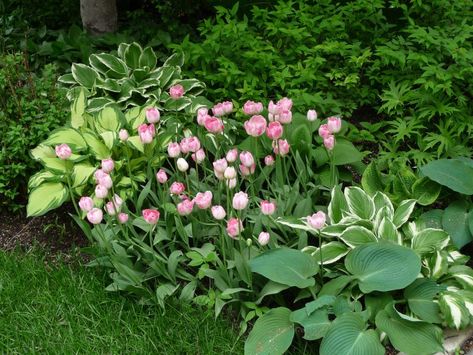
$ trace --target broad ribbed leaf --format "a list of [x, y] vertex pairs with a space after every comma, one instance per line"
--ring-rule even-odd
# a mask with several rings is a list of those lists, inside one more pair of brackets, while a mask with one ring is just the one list
[[444, 211], [442, 218], [442, 226], [445, 231], [449, 234], [455, 246], [460, 249], [462, 247], [472, 241], [473, 238], [469, 228], [469, 224], [468, 217], [469, 219], [468, 203], [465, 201], [456, 201], [449, 205]]
[[363, 188], [368, 194], [373, 195], [378, 191], [384, 190], [384, 185], [381, 178], [380, 174], [375, 163], [376, 162], [371, 162], [366, 168], [362, 176], [361, 183]]
[[393, 308], [388, 306], [376, 316], [376, 325], [378, 329], [386, 333], [392, 345], [398, 350], [406, 353], [410, 355], [417, 355], [430, 354], [438, 352], [442, 352], [442, 330], [434, 325], [424, 322], [412, 322], [402, 318], [395, 312]]
[[68, 191], [62, 183], [54, 182], [44, 182], [33, 190], [29, 195], [28, 199], [27, 212], [28, 217], [35, 216], [39, 216], [44, 214], [49, 211], [58, 207], [67, 199], [68, 195]]
[[466, 327], [470, 322], [470, 313], [463, 300], [460, 294], [452, 292], [444, 292], [439, 298], [439, 305], [446, 322], [449, 327], [454, 327], [458, 329]]
[[411, 243], [412, 243], [412, 249], [421, 254], [434, 253], [435, 251], [444, 249], [449, 243], [450, 238], [448, 234], [444, 231], [440, 229], [427, 228], [420, 231], [420, 232], [413, 236]]
[[390, 291], [404, 288], [414, 281], [419, 273], [421, 268], [421, 261], [419, 257], [413, 250], [399, 245], [379, 243], [371, 243], [356, 248], [349, 253], [345, 259], [345, 265], [348, 271], [356, 277], [362, 292], [367, 293], [374, 291]]
[[441, 323], [440, 310], [439, 305], [433, 300], [439, 292], [444, 289], [433, 280], [425, 278], [418, 278], [404, 290], [404, 296], [408, 303], [410, 309], [416, 316], [425, 321], [431, 323]]
[[72, 186], [77, 187], [86, 183], [89, 178], [94, 172], [97, 168], [87, 163], [74, 164], [72, 178], [73, 182]]
[[66, 144], [70, 145], [72, 148], [76, 148], [80, 149], [86, 147], [86, 143], [82, 135], [76, 130], [72, 128], [64, 127], [55, 130], [51, 133], [47, 140], [41, 144], [56, 146], [54, 145]]
[[360, 314], [354, 313], [345, 313], [335, 320], [320, 344], [320, 355], [383, 355], [385, 350], [380, 341], [377, 332], [371, 329], [366, 329], [367, 325]]
[[107, 146], [100, 141], [98, 137], [96, 137], [93, 133], [89, 132], [84, 132], [83, 136], [89, 148], [93, 153], [95, 155], [96, 159], [100, 160], [108, 158], [111, 156], [111, 153]]
[[333, 163], [336, 165], [344, 165], [353, 163], [358, 162], [362, 160], [364, 155], [348, 140], [342, 139], [337, 138], [337, 141], [332, 151], [333, 157]]
[[120, 126], [119, 113], [115, 108], [111, 107], [106, 107], [99, 112], [96, 122], [96, 127], [100, 132], [105, 131], [118, 131]]
[[252, 271], [262, 275], [275, 282], [291, 286], [302, 288], [312, 286], [316, 283], [312, 276], [316, 274], [319, 268], [314, 258], [298, 250], [286, 248], [278, 248], [266, 252], [256, 257], [250, 261], [250, 266]]
[[363, 219], [371, 220], [374, 216], [375, 212], [375, 207], [372, 198], [361, 189], [357, 187], [347, 187], [344, 192], [345, 196], [350, 212], [359, 217]]
[[146, 47], [142, 52], [139, 58], [139, 63], [140, 67], [144, 67], [145, 66], [152, 70], [156, 67], [157, 59], [156, 55], [151, 47]]
[[432, 180], [457, 192], [468, 195], [473, 195], [473, 184], [471, 183], [473, 180], [473, 167], [458, 159], [442, 159], [433, 161], [420, 168], [420, 171], [426, 176]]
[[306, 308], [303, 308], [296, 311], [292, 312], [291, 317], [291, 321], [299, 324], [304, 327], [304, 339], [309, 340], [314, 340], [319, 339], [325, 336], [331, 325], [331, 322], [328, 317], [328, 309], [319, 309], [315, 311], [309, 315], [306, 310]]
[[377, 242], [376, 236], [368, 229], [361, 226], [350, 226], [338, 237], [350, 247], [354, 248], [358, 246], [363, 245], [368, 243]]
[[432, 204], [436, 201], [440, 193], [442, 186], [426, 177], [423, 177], [415, 182], [412, 187], [412, 195], [417, 201], [420, 205], [425, 206]]
[[292, 342], [294, 335], [294, 324], [290, 320], [291, 311], [286, 308], [280, 307], [278, 308], [272, 309], [257, 320], [246, 341], [244, 351], [246, 355], [275, 355], [282, 354], [288, 349]]

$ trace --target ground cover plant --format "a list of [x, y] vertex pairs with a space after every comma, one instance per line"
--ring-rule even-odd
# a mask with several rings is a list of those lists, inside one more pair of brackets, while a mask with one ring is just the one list
[[102, 54], [90, 56], [89, 65], [75, 64], [63, 81], [70, 84], [71, 118], [67, 125], [56, 130], [31, 153], [45, 168], [30, 179], [27, 211], [30, 216], [42, 215], [70, 200], [77, 212], [73, 217], [91, 242], [89, 250], [95, 257], [90, 265], [109, 269], [111, 282], [107, 291], [124, 291], [135, 296], [141, 304], [157, 304], [164, 308], [168, 299], [178, 299], [183, 303], [193, 303], [211, 308], [217, 317], [226, 308], [238, 313], [242, 333], [254, 322], [245, 345], [245, 353], [283, 353], [291, 346], [297, 326], [304, 330], [304, 339], [317, 342], [322, 354], [346, 354], [353, 348], [362, 353], [384, 353], [384, 344], [391, 343], [396, 349], [409, 353], [429, 353], [442, 350], [442, 327], [464, 328], [471, 323], [473, 270], [466, 265], [468, 258], [460, 253], [447, 232], [426, 224], [413, 213], [417, 199], [427, 206], [430, 180], [426, 180], [405, 199], [399, 195], [394, 199], [377, 190], [391, 191], [389, 186], [405, 186], [402, 175], [385, 185], [373, 178], [378, 172], [373, 164], [361, 188], [352, 186], [341, 189], [340, 183], [354, 184], [352, 173], [362, 173], [364, 154], [346, 139], [347, 123], [337, 116], [320, 117], [315, 110], [300, 111], [290, 98], [211, 102], [201, 95], [205, 85], [198, 80], [182, 78], [183, 55], [176, 53], [159, 66], [153, 51], [135, 44], [121, 44], [116, 55]]

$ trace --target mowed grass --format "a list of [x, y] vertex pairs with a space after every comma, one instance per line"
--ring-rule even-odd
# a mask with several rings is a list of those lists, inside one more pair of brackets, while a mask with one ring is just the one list
[[59, 263], [58, 266], [48, 266], [43, 258], [36, 254], [22, 255], [18, 253], [7, 253], [0, 251], [0, 354], [19, 354], [44, 353], [51, 354], [238, 354], [243, 353], [243, 340], [237, 338], [237, 331], [228, 320], [220, 318], [215, 320], [212, 312], [192, 305], [168, 305], [164, 315], [159, 307], [141, 306], [134, 301], [114, 293], [108, 293], [103, 289], [107, 284], [106, 276], [80, 265], [70, 266]]

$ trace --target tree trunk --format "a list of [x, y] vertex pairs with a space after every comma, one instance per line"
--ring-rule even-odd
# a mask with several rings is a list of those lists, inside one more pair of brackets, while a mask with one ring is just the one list
[[115, 32], [117, 29], [117, 13], [116, 0], [80, 0], [80, 9], [83, 27], [89, 33], [93, 35], [98, 35], [106, 33]]

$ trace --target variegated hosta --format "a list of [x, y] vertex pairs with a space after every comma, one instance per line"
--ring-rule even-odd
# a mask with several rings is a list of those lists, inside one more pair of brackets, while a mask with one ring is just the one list
[[[331, 223], [319, 230], [312, 228], [306, 219], [282, 218], [278, 222], [294, 229], [312, 233], [317, 237], [312, 244], [322, 241], [322, 245], [305, 247], [298, 253], [292, 250], [291, 257], [284, 255], [285, 262], [280, 262], [273, 251], [265, 253], [251, 261], [252, 272], [261, 274], [270, 280], [262, 292], [267, 288], [275, 289], [277, 284], [285, 285], [284, 289], [295, 286], [301, 289], [297, 299], [310, 298], [303, 308], [293, 311], [281, 307], [267, 313], [257, 321], [246, 345], [247, 354], [259, 346], [277, 346], [281, 349], [286, 349], [292, 340], [295, 325], [303, 326], [306, 340], [322, 339], [320, 354], [362, 353], [383, 354], [382, 339], [378, 334], [384, 333], [395, 348], [406, 353], [431, 353], [442, 351], [442, 328], [449, 327], [459, 329], [470, 325], [473, 318], [473, 270], [465, 264], [468, 258], [460, 253], [453, 245], [448, 234], [442, 230], [428, 227], [423, 222], [409, 221], [415, 207], [416, 200], [404, 200], [396, 207], [384, 193], [376, 192], [372, 197], [357, 187], [348, 187], [343, 191], [337, 187], [332, 190], [328, 214]], [[287, 329], [281, 337], [273, 337], [264, 330], [261, 324], [271, 324], [273, 328]], [[303, 262], [305, 267], [294, 262], [301, 259], [304, 254], [313, 258], [318, 267], [308, 268], [309, 260]], [[281, 275], [292, 275], [296, 270], [298, 275], [286, 280]], [[377, 328], [379, 333], [374, 332], [371, 328]], [[265, 339], [271, 339], [270, 345]], [[333, 322], [330, 317], [337, 317]]]

